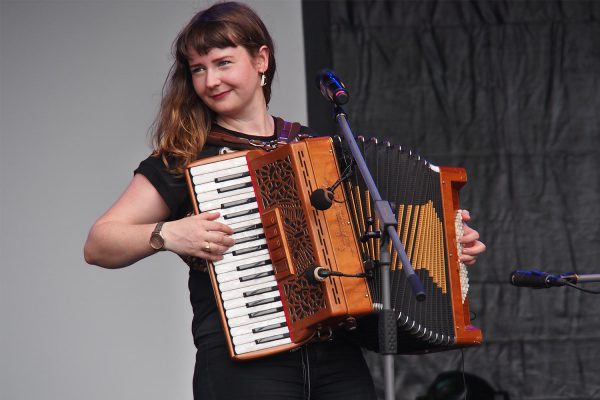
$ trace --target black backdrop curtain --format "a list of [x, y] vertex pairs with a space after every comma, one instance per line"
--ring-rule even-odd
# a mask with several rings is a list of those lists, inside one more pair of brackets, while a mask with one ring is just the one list
[[[600, 297], [565, 287], [539, 290], [512, 287], [508, 282], [509, 272], [520, 267], [551, 272], [600, 273], [600, 20], [600, 2], [563, 1], [303, 1], [309, 101], [309, 122], [316, 130], [332, 132], [331, 107], [319, 94], [312, 79], [319, 68], [332, 67], [347, 85], [352, 97], [346, 108], [354, 133], [385, 138], [414, 149], [435, 164], [465, 167], [470, 180], [461, 192], [461, 204], [472, 212], [473, 222], [489, 249], [469, 274], [471, 310], [477, 315], [474, 324], [483, 329], [485, 344], [465, 350], [465, 370], [484, 378], [496, 388], [506, 390], [512, 399], [600, 399]], [[397, 399], [416, 399], [440, 372], [461, 369], [460, 351], [396, 358]], [[370, 352], [368, 357], [377, 383], [382, 377], [380, 358]], [[585, 288], [600, 289], [600, 285], [586, 284]]]

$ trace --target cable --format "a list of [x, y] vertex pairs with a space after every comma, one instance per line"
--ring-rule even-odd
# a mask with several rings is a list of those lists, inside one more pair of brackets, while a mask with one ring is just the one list
[[564, 284], [575, 289], [579, 290], [583, 292], [594, 294], [600, 294], [600, 291], [591, 290], [589, 289], [585, 289], [580, 287], [575, 284], [569, 282], [565, 280]]
[[464, 395], [464, 400], [467, 400], [468, 390], [467, 381], [466, 383], [465, 366], [465, 360], [464, 349], [460, 348], [461, 356], [461, 369], [463, 381]]

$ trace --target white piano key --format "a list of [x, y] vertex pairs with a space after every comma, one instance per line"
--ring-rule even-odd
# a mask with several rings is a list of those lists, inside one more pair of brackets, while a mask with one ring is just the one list
[[264, 312], [265, 314], [269, 314], [269, 311], [278, 309], [283, 306], [281, 300], [274, 300], [268, 303], [250, 307], [240, 307], [225, 311], [227, 319], [231, 319], [242, 316], [247, 315], [252, 319], [252, 313], [259, 313], [259, 315]]
[[249, 324], [244, 325], [230, 329], [230, 333], [232, 337], [250, 334], [254, 331], [252, 329], [267, 328], [270, 326], [276, 326], [280, 324], [287, 324], [285, 316], [281, 316], [283, 317], [278, 317], [271, 319]]
[[194, 176], [199, 175], [210, 173], [218, 171], [226, 171], [232, 168], [239, 167], [237, 166], [247, 165], [247, 161], [245, 156], [241, 156], [239, 157], [231, 158], [227, 160], [219, 161], [196, 166], [190, 169], [190, 173]]
[[233, 337], [233, 344], [237, 346], [238, 345], [242, 345], [248, 343], [254, 342], [258, 340], [276, 336], [277, 335], [282, 335], [289, 336], [289, 330], [286, 326], [275, 329], [263, 332], [257, 333], [253, 333], [245, 335], [237, 336]]
[[218, 192], [220, 196], [225, 196], [234, 191], [228, 189], [236, 186], [252, 182], [250, 175], [238, 178], [227, 181], [219, 182], [208, 182], [201, 185], [196, 185], [195, 188], [197, 194], [200, 195], [213, 191]]
[[228, 169], [194, 175], [193, 173], [192, 176], [193, 176], [192, 180], [195, 185], [200, 185], [204, 184], [208, 182], [215, 182], [215, 180], [221, 180], [225, 178], [235, 176], [241, 174], [248, 173], [249, 171], [248, 164], [229, 168]]
[[245, 281], [247, 277], [247, 279], [251, 279], [253, 275], [262, 274], [267, 277], [266, 273], [273, 273], [273, 268], [270, 264], [264, 266], [242, 271], [233, 271], [217, 275], [217, 280], [219, 283], [223, 283], [235, 280], [241, 281]]
[[[243, 205], [231, 208], [227, 210], [218, 210], [221, 216], [215, 220], [229, 226], [233, 223], [246, 220], [253, 218], [259, 215], [258, 210], [258, 205], [254, 203], [243, 204]], [[239, 219], [242, 217], [247, 217], [244, 219]]]
[[194, 189], [196, 193], [196, 199], [200, 204], [227, 196], [232, 196], [244, 193], [254, 193], [253, 187], [251, 186], [250, 177], [241, 179], [236, 183], [233, 181], [220, 185], [220, 191], [213, 188], [209, 188], [202, 186], [195, 186]]
[[264, 234], [264, 231], [262, 227], [258, 228], [244, 231], [231, 235], [232, 238], [237, 241], [241, 240], [254, 236]]
[[201, 211], [204, 212], [209, 211], [226, 212], [228, 208], [231, 208], [230, 204], [234, 202], [247, 200], [246, 201], [250, 202], [252, 201], [257, 202], [253, 192], [247, 192], [245, 193], [239, 193], [235, 195], [219, 198], [201, 203]]
[[278, 290], [273, 291], [254, 296], [249, 297], [245, 297], [229, 300], [223, 302], [223, 306], [225, 310], [231, 310], [240, 307], [246, 307], [254, 302], [261, 301], [265, 301], [270, 299], [279, 298], [280, 294]]
[[238, 218], [234, 218], [228, 219], [227, 224], [230, 227], [235, 230], [242, 229], [248, 226], [262, 224], [262, 222], [259, 214], [257, 213], [255, 214], [249, 214]]
[[232, 253], [227, 253], [223, 255], [223, 259], [219, 261], [219, 262], [223, 264], [229, 262], [237, 260], [241, 260], [254, 256], [256, 256], [264, 254], [268, 254], [268, 249], [264, 248], [266, 249], [262, 249], [255, 251], [243, 254], [239, 254], [235, 255]]
[[285, 338], [265, 343], [258, 344], [252, 343], [247, 343], [239, 346], [235, 346], [235, 350], [236, 354], [242, 354], [254, 351], [275, 347], [277, 346], [291, 343], [291, 339], [289, 338]]
[[253, 280], [242, 282], [238, 280], [234, 280], [226, 282], [219, 284], [219, 288], [222, 293], [229, 291], [256, 285], [268, 282], [276, 285], [277, 283], [274, 275], [269, 275], [271, 276], [267, 276]]
[[285, 317], [283, 310], [275, 312], [267, 314], [251, 318], [247, 315], [240, 316], [235, 318], [227, 319], [227, 322], [230, 328], [233, 328], [253, 323], [270, 320], [281, 317]]
[[224, 301], [235, 299], [243, 297], [252, 297], [254, 292], [255, 293], [259, 294], [266, 291], [271, 291], [278, 290], [277, 282], [273, 281], [267, 281], [269, 282], [264, 282], [257, 285], [251, 285], [244, 287], [224, 292], [221, 293], [221, 299]]
[[[214, 264], [214, 270], [217, 275], [224, 273], [238, 270], [238, 267], [244, 269], [244, 266], [269, 260], [271, 259], [268, 253], [267, 254], [257, 255], [257, 256], [245, 258], [243, 261], [235, 262], [224, 263]], [[269, 261], [268, 265], [272, 265]]]
[[252, 240], [240, 243], [237, 243], [233, 246], [228, 249], [224, 255], [231, 253], [238, 252], [243, 252], [247, 249], [254, 248], [254, 247], [266, 245], [266, 243], [267, 243], [265, 238], [260, 238], [258, 239]]

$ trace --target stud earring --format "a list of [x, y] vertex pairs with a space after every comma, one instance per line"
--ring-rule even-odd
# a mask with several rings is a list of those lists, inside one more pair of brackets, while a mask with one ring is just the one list
[[260, 84], [261, 86], [265, 86], [267, 82], [266, 81], [266, 76], [264, 72], [261, 75], [261, 80]]

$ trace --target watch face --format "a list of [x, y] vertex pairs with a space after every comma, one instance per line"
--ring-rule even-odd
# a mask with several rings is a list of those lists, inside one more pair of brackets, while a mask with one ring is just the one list
[[156, 250], [158, 250], [162, 249], [164, 245], [164, 241], [162, 237], [158, 234], [154, 234], [151, 236], [150, 243], [151, 247]]

